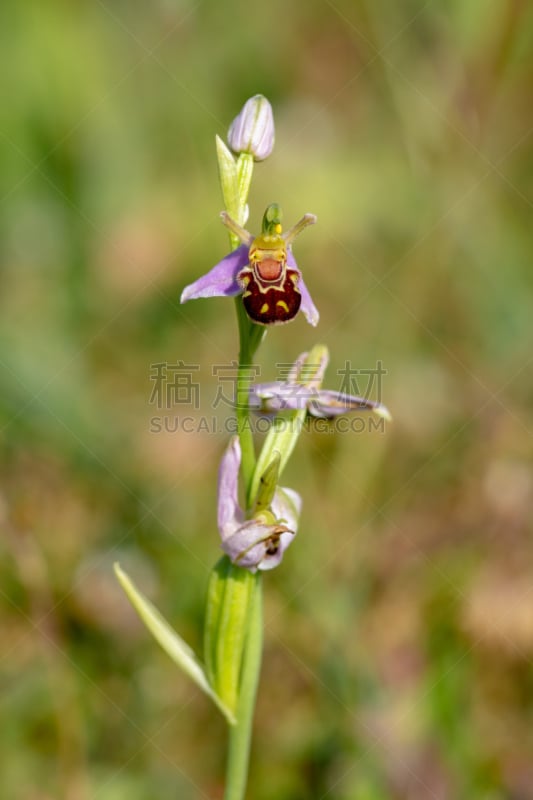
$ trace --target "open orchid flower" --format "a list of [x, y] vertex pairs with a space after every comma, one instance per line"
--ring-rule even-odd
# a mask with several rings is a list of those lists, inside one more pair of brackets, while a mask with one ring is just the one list
[[295, 536], [301, 508], [301, 498], [295, 491], [288, 489], [276, 488], [270, 509], [260, 511], [251, 519], [246, 520], [238, 501], [238, 480], [241, 457], [241, 451], [238, 437], [233, 437], [222, 459], [219, 471], [218, 492], [218, 526], [222, 541], [222, 548], [234, 564], [252, 571], [272, 569], [280, 563], [284, 552]]
[[382, 404], [365, 398], [331, 390], [321, 389], [320, 385], [328, 360], [327, 355], [324, 355], [314, 380], [310, 382], [302, 382], [301, 367], [307, 354], [303, 353], [298, 358], [290, 370], [286, 381], [278, 381], [267, 383], [255, 384], [250, 388], [249, 403], [251, 409], [260, 413], [273, 414], [281, 410], [298, 410], [304, 408], [314, 417], [330, 419], [355, 411], [371, 411], [389, 421], [391, 417], [387, 408]]
[[256, 323], [262, 325], [280, 324], [292, 320], [301, 308], [309, 323], [315, 327], [319, 319], [319, 314], [312, 300], [291, 250], [292, 241], [306, 226], [316, 223], [316, 216], [307, 213], [292, 229], [282, 235], [281, 210], [277, 204], [271, 204], [266, 210], [263, 218], [262, 233], [255, 237], [236, 223], [225, 211], [221, 213], [222, 221], [244, 244], [229, 254], [207, 273], [185, 288], [181, 297], [181, 302], [204, 297], [242, 295], [244, 307], [249, 317]]

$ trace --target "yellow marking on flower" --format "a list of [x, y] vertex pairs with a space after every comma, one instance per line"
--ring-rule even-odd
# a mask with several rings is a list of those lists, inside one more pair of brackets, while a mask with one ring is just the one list
[[259, 313], [262, 314], [263, 314], [267, 313], [269, 309], [269, 305], [268, 303], [264, 303], [261, 308]]
[[278, 300], [276, 303], [276, 306], [278, 306], [282, 308], [286, 313], [289, 313], [289, 308], [286, 302], [282, 300]]
[[274, 228], [274, 232], [278, 235], [280, 235], [282, 231], [282, 225], [278, 223]]

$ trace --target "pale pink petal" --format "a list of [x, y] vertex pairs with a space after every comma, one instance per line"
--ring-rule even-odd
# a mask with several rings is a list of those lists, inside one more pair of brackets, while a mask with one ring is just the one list
[[183, 290], [180, 302], [185, 304], [188, 300], [218, 296], [234, 296], [242, 292], [242, 288], [237, 280], [237, 275], [248, 263], [248, 253], [249, 249], [247, 245], [242, 245], [230, 253], [208, 272]]
[[238, 526], [242, 524], [244, 517], [238, 501], [238, 483], [241, 458], [241, 450], [238, 437], [233, 437], [222, 458], [219, 469], [218, 480], [218, 500], [217, 519], [219, 531], [223, 540], [232, 534]]
[[301, 304], [300, 309], [305, 315], [307, 320], [311, 325], [316, 326], [319, 320], [319, 313], [313, 302], [310, 294], [306, 286], [300, 271], [296, 263], [292, 250], [288, 247], [287, 256], [287, 265], [298, 270], [300, 277], [298, 284], [298, 288], [301, 294]]

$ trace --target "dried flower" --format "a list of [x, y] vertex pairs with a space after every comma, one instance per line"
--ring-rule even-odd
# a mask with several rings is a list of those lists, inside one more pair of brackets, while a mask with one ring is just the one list
[[281, 410], [296, 410], [304, 408], [314, 417], [330, 419], [355, 411], [371, 411], [389, 421], [391, 417], [389, 411], [383, 404], [360, 397], [332, 390], [322, 389], [320, 385], [328, 360], [327, 351], [324, 351], [320, 364], [316, 365], [318, 376], [313, 382], [302, 383], [301, 366], [304, 362], [307, 354], [301, 354], [292, 367], [286, 381], [277, 381], [252, 385], [250, 390], [249, 401], [251, 409], [263, 413], [275, 413]]
[[218, 494], [218, 526], [222, 541], [222, 548], [235, 565], [247, 568], [251, 571], [272, 569], [280, 563], [284, 552], [295, 536], [301, 508], [301, 498], [295, 491], [277, 486], [270, 508], [261, 510], [251, 519], [246, 520], [238, 501], [238, 480], [241, 457], [241, 450], [238, 437], [233, 437], [222, 459], [219, 471]]

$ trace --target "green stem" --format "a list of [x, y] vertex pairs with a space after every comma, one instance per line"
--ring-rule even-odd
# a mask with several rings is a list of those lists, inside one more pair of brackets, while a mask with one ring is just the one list
[[250, 328], [251, 324], [244, 310], [241, 297], [236, 297], [236, 309], [238, 321], [240, 342], [239, 351], [239, 362], [236, 392], [236, 403], [237, 429], [240, 441], [242, 458], [241, 463], [241, 472], [245, 489], [247, 507], [250, 507], [250, 491], [255, 468], [255, 451], [249, 413], [249, 391], [253, 376], [252, 363], [255, 352], [251, 341]]
[[262, 585], [260, 573], [254, 573], [255, 584], [251, 600], [246, 640], [243, 655], [243, 662], [236, 724], [230, 727], [230, 737], [227, 768], [227, 779], [224, 800], [243, 800], [245, 797], [252, 732], [253, 716], [262, 655]]
[[[263, 336], [263, 331], [249, 319], [244, 309], [241, 298], [236, 297], [236, 306], [239, 334], [239, 363], [237, 380], [236, 401], [237, 430], [241, 447], [241, 472], [245, 489], [247, 509], [251, 506], [250, 492], [255, 466], [255, 453], [252, 432], [249, 421], [249, 391], [253, 376], [252, 362], [258, 346]], [[221, 140], [217, 139], [217, 147], [221, 183], [226, 209], [224, 222], [229, 228], [230, 245], [233, 251], [240, 246], [241, 242], [254, 239], [238, 224], [244, 221], [254, 162], [251, 154], [243, 153], [235, 161]]]
[[[247, 572], [245, 577], [251, 582], [248, 609], [244, 623], [244, 638], [235, 725], [230, 726], [225, 800], [244, 800], [246, 787], [256, 693], [260, 673], [262, 650], [262, 586], [260, 573], [251, 574]], [[264, 330], [249, 319], [245, 311], [241, 297], [236, 297], [236, 306], [239, 334], [239, 362], [236, 393], [236, 407], [237, 427], [241, 448], [241, 474], [244, 487], [247, 510], [252, 506], [251, 488], [256, 465], [256, 461], [252, 430], [250, 424], [249, 393], [253, 375], [253, 359], [264, 334]], [[248, 154], [240, 154], [233, 171], [233, 159], [221, 142], [217, 142], [223, 192], [227, 211], [236, 223], [244, 223], [245, 211], [253, 168], [253, 157]], [[230, 234], [231, 248], [235, 249], [241, 243], [234, 230]]]

